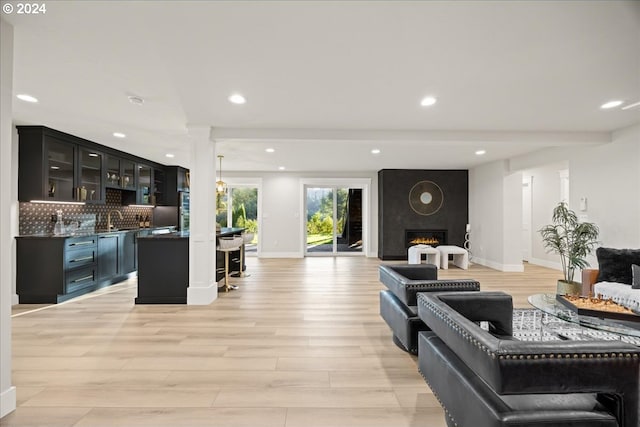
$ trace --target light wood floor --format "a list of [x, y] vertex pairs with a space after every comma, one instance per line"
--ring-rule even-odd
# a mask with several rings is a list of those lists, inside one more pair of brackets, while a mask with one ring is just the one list
[[[315, 257], [302, 259], [248, 259], [249, 277], [234, 280], [242, 289], [223, 295], [210, 306], [158, 305], [135, 306], [136, 280], [105, 289], [100, 294], [49, 307], [22, 305], [15, 307], [13, 321], [13, 382], [18, 388], [18, 409], [0, 421], [1, 426], [128, 426], [245, 426], [304, 427], [337, 426], [397, 427], [408, 426], [445, 427], [443, 412], [417, 371], [416, 358], [399, 350], [392, 342], [390, 331], [378, 314], [378, 291], [384, 287], [377, 281], [379, 260], [360, 257], [326, 258]], [[560, 272], [528, 265], [525, 273], [503, 273], [473, 264], [468, 272], [453, 267], [439, 272], [442, 278], [476, 277], [484, 290], [504, 290], [514, 295], [514, 305], [527, 308], [526, 295], [553, 290]]]

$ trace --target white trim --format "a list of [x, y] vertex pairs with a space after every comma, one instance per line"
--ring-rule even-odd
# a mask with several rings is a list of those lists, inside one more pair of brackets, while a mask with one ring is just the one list
[[303, 258], [303, 257], [300, 252], [263, 252], [260, 257], [261, 258]]
[[12, 305], [18, 305], [19, 303], [19, 296], [17, 294], [13, 294], [12, 297]]
[[532, 264], [556, 270], [562, 271], [562, 267], [561, 263], [542, 259], [534, 258], [533, 257], [529, 259], [529, 263]]
[[187, 305], [207, 305], [211, 303], [216, 300], [218, 296], [217, 289], [217, 283], [213, 283], [205, 287], [201, 286], [194, 287], [190, 286], [187, 289]]
[[0, 418], [16, 410], [16, 404], [17, 400], [16, 387], [12, 386], [6, 390], [5, 390], [0, 393]]
[[524, 264], [503, 264], [475, 257], [473, 257], [473, 263], [481, 265], [500, 271], [505, 272], [524, 272]]

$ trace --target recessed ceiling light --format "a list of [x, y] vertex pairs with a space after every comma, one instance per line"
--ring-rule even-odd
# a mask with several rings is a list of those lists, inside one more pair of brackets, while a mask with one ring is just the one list
[[281, 166], [277, 169], [281, 170], [285, 170], [286, 168], [283, 166]]
[[420, 103], [421, 106], [430, 106], [434, 105], [437, 101], [438, 100], [434, 97], [432, 96], [428, 96], [424, 98], [423, 98]]
[[16, 97], [21, 100], [24, 101], [32, 103], [37, 103], [38, 101], [38, 99], [30, 95], [26, 94], [18, 94]]
[[228, 100], [232, 103], [237, 104], [244, 104], [247, 102], [246, 101], [245, 97], [240, 94], [234, 94], [230, 96], [229, 96]]
[[127, 136], [123, 133], [119, 132], [114, 132], [113, 135], [115, 137], [120, 138], [124, 138]]
[[625, 110], [640, 106], [640, 102], [636, 102], [625, 106], [620, 109]]
[[168, 158], [174, 158], [175, 156], [175, 155], [171, 153], [168, 153], [164, 155]]
[[144, 103], [144, 99], [138, 96], [132, 95], [133, 96], [128, 96], [128, 99], [130, 103], [137, 105], [141, 105]]
[[378, 154], [382, 151], [379, 149], [372, 149], [371, 152], [373, 154]]
[[275, 151], [275, 149], [273, 148], [267, 148], [264, 150], [268, 153], [274, 153]]
[[614, 108], [621, 105], [623, 102], [624, 101], [616, 100], [612, 100], [614, 101], [610, 101], [600, 106], [601, 109], [607, 109]]
[[486, 154], [486, 150], [478, 150], [474, 153], [479, 156]]

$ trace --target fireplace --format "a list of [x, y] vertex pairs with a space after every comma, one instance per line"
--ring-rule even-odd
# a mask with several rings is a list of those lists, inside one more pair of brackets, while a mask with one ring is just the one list
[[413, 230], [405, 230], [405, 247], [408, 248], [414, 245], [420, 244], [434, 246], [443, 245], [447, 244], [447, 230], [432, 230], [426, 229], [422, 230], [418, 229]]

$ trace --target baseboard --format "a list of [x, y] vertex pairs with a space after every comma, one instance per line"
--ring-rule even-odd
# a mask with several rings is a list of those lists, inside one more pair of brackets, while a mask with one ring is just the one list
[[260, 258], [303, 258], [302, 254], [298, 252], [267, 252], [264, 251], [260, 254]]
[[198, 286], [189, 286], [187, 289], [187, 305], [208, 305], [218, 298], [218, 294], [217, 289], [217, 283], [213, 283], [208, 286], [204, 287]]
[[0, 418], [1, 418], [10, 413], [16, 410], [16, 405], [17, 399], [16, 390], [16, 386], [12, 386], [0, 394]]
[[562, 271], [562, 267], [560, 263], [552, 261], [534, 258], [529, 258], [528, 263], [531, 264], [540, 266], [556, 270]]
[[12, 297], [12, 305], [18, 305], [19, 303], [19, 296], [17, 294], [13, 294]]
[[499, 271], [506, 272], [524, 272], [524, 266], [521, 264], [504, 264], [480, 258], [473, 256], [473, 263], [485, 266]]

